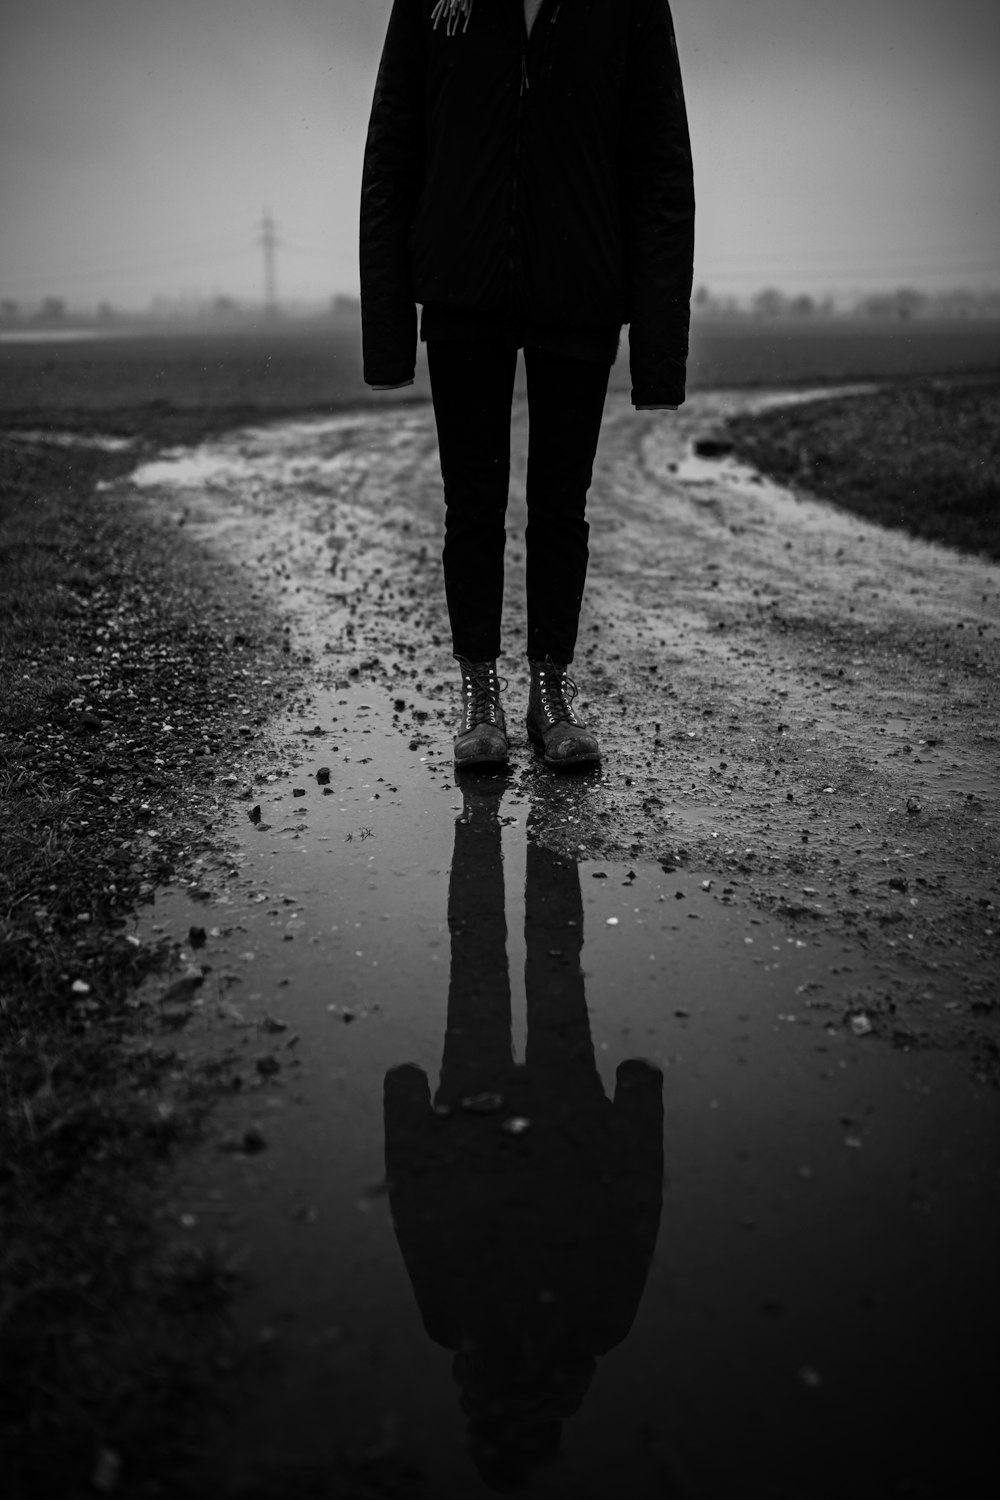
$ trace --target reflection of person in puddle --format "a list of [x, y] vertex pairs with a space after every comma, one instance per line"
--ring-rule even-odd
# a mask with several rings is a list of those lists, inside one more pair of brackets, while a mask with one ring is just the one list
[[503, 782], [491, 790], [464, 788], [465, 809], [457, 822], [449, 891], [451, 968], [446, 1035], [439, 1088], [432, 1107], [426, 1074], [411, 1064], [392, 1069], [385, 1079], [386, 1166], [393, 1223], [427, 1331], [436, 1342], [455, 1351], [453, 1374], [461, 1389], [473, 1455], [485, 1483], [498, 1490], [519, 1488], [533, 1467], [556, 1458], [563, 1420], [579, 1409], [595, 1370], [595, 1359], [625, 1339], [636, 1314], [657, 1237], [662, 1197], [662, 1075], [649, 1063], [633, 1060], [619, 1065], [613, 1105], [606, 1097], [596, 1066], [581, 971], [582, 909], [578, 869], [533, 842], [529, 818], [525, 915], [527, 1042], [524, 1065], [513, 1062], [499, 811]]

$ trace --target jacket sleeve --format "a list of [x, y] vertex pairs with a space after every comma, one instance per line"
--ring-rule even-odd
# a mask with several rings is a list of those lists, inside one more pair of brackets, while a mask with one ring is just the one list
[[425, 49], [419, 0], [394, 0], [375, 86], [363, 163], [359, 238], [364, 381], [370, 385], [402, 385], [416, 375], [417, 319], [406, 240], [424, 178], [425, 131], [424, 106]]
[[694, 249], [694, 189], [690, 140], [674, 30], [668, 0], [635, 0], [630, 38], [626, 112], [622, 142], [621, 183], [629, 300], [631, 396], [633, 405], [679, 404], [684, 401]]

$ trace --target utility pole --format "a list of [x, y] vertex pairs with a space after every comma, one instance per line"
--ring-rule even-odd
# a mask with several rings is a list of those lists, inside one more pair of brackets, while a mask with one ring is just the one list
[[265, 316], [274, 318], [278, 313], [275, 259], [275, 252], [277, 245], [277, 235], [275, 222], [270, 210], [265, 208], [260, 225], [260, 235], [258, 241], [263, 248], [264, 269]]

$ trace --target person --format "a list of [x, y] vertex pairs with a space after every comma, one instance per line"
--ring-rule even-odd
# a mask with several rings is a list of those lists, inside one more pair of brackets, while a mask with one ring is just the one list
[[359, 239], [364, 380], [377, 391], [410, 386], [415, 378], [417, 332], [426, 345], [445, 501], [443, 570], [453, 649], [462, 675], [462, 714], [454, 749], [456, 768], [505, 763], [509, 745], [499, 675], [512, 398], [518, 349], [524, 349], [529, 419], [526, 546], [528, 734], [551, 767], [589, 766], [601, 760], [598, 739], [572, 708], [576, 687], [570, 675], [589, 556], [587, 502], [608, 384], [623, 325], [628, 323], [632, 406], [639, 410], [675, 410], [684, 400], [693, 258], [694, 193], [690, 139], [669, 0], [394, 0], [376, 80], [363, 161]]

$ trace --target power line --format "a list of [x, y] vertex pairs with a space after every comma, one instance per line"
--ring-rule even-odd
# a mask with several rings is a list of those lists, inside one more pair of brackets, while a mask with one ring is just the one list
[[55, 269], [42, 272], [22, 272], [7, 270], [6, 277], [10, 282], [39, 286], [56, 283], [72, 284], [81, 282], [186, 269], [228, 261], [246, 260], [247, 250], [235, 250], [177, 257], [166, 260], [146, 260], [121, 263], [109, 262], [100, 267]]

